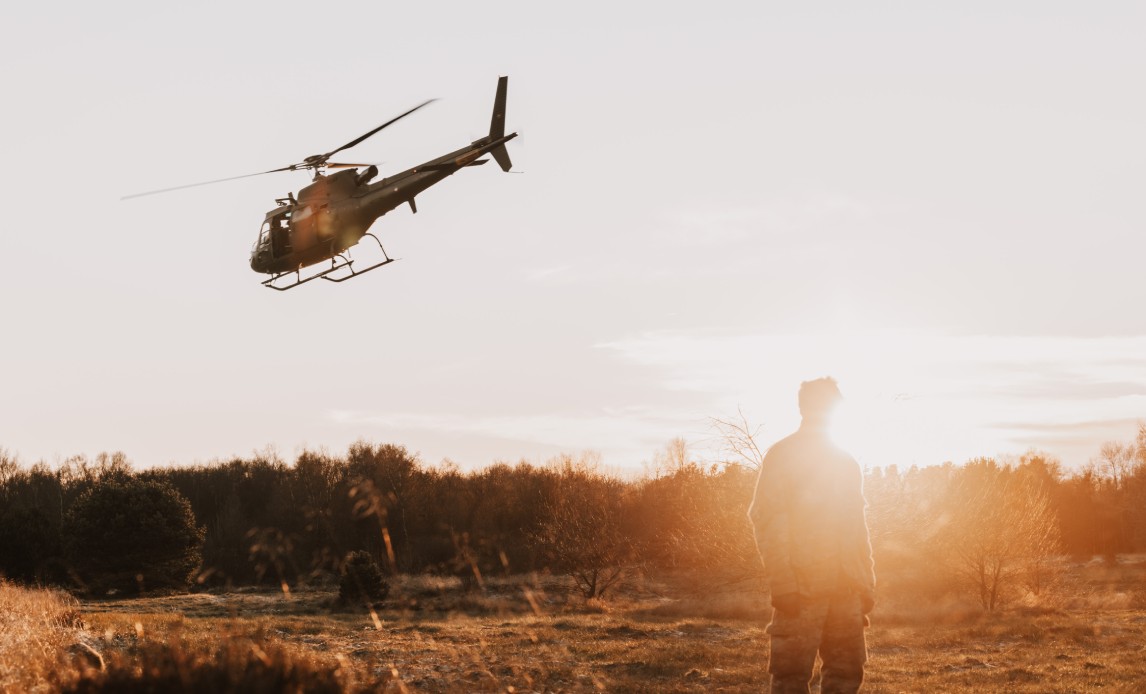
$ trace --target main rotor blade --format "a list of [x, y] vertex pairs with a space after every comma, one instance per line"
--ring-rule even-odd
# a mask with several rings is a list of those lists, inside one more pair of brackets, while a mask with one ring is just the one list
[[402, 114], [386, 122], [374, 129], [344, 145], [321, 156], [324, 160], [338, 152], [354, 146], [360, 143], [385, 128], [420, 109], [436, 100], [437, 99], [431, 99], [424, 102]]
[[261, 175], [275, 172], [291, 170], [293, 167], [282, 167], [284, 168], [274, 169], [267, 171], [195, 183], [138, 193], [122, 196], [119, 200], [124, 200], [151, 195], [207, 185]]
[[348, 168], [367, 167], [371, 164], [325, 164], [333, 154], [356, 145], [396, 122], [431, 103], [437, 99], [430, 99], [384, 123], [376, 128], [332, 151], [322, 155], [314, 155], [299, 163], [262, 172], [184, 185], [128, 195], [120, 198], [122, 200], [185, 189], [281, 171], [292, 171], [304, 168], [312, 168], [317, 169], [322, 167], [337, 168]]

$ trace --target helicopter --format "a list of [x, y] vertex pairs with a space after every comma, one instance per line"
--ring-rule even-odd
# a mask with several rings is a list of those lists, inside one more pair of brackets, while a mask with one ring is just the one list
[[[332, 156], [354, 146], [432, 102], [426, 101], [357, 138], [327, 153], [309, 156], [297, 163], [266, 171], [126, 196], [121, 200], [282, 171], [314, 170], [314, 180], [295, 194], [276, 199], [276, 207], [266, 213], [250, 256], [250, 267], [256, 272], [271, 276], [261, 283], [271, 289], [285, 291], [319, 278], [334, 282], [343, 282], [394, 262], [370, 228], [378, 218], [404, 204], [417, 214], [416, 195], [462, 169], [487, 163], [483, 156], [489, 154], [506, 173], [513, 167], [505, 144], [516, 137], [517, 133], [505, 134], [505, 109], [508, 77], [502, 76], [498, 81], [489, 133], [469, 145], [409, 169], [372, 182], [379, 172], [376, 165], [329, 162]], [[368, 236], [378, 244], [383, 259], [366, 267], [356, 268], [348, 250]], [[331, 266], [303, 275], [302, 270], [329, 260]], [[325, 173], [329, 169], [343, 169], [332, 173]]]

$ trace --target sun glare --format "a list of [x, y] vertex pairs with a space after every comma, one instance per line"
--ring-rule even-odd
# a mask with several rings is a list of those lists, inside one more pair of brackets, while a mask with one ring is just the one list
[[917, 453], [910, 433], [897, 425], [895, 408], [877, 400], [844, 400], [833, 417], [832, 432], [835, 441], [855, 458], [864, 467], [885, 466], [891, 464], [904, 465], [916, 462]]

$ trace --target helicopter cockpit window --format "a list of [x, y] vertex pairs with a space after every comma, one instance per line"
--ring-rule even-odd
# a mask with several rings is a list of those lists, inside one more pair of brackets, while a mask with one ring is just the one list
[[266, 244], [269, 236], [270, 224], [269, 220], [265, 220], [261, 226], [257, 240], [256, 239], [254, 250]]

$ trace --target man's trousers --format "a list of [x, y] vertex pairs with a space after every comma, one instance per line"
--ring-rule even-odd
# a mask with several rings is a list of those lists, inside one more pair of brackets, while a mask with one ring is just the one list
[[771, 635], [769, 669], [772, 676], [771, 689], [772, 694], [808, 693], [817, 652], [822, 660], [821, 694], [854, 694], [862, 683], [866, 652], [864, 629], [867, 622], [859, 594], [852, 591], [840, 591], [832, 595], [815, 598], [804, 597], [802, 608], [795, 612], [775, 610], [767, 632]]

